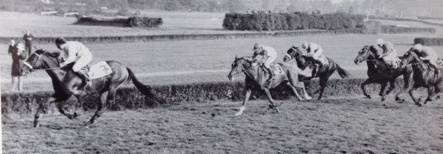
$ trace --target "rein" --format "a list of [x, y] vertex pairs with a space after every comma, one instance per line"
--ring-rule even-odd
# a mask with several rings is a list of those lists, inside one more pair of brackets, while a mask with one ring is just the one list
[[[32, 53], [37, 55], [37, 59], [32, 65], [27, 62], [28, 58], [32, 56], [27, 57], [23, 62], [23, 64], [32, 70], [34, 70], [33, 66], [38, 62], [41, 57], [41, 54]], [[39, 69], [40, 70], [52, 70], [59, 69], [62, 67], [51, 67], [53, 68]]]

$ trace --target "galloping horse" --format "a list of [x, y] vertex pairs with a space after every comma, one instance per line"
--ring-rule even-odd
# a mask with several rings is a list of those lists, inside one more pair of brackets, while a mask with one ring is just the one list
[[298, 67], [284, 63], [280, 63], [270, 67], [277, 67], [279, 71], [272, 80], [268, 81], [269, 75], [270, 75], [262, 66], [257, 66], [258, 64], [249, 60], [251, 58], [239, 57], [235, 57], [235, 59], [231, 66], [231, 70], [228, 76], [229, 80], [233, 81], [234, 79], [233, 75], [238, 74], [242, 72], [246, 75], [245, 82], [245, 98], [239, 111], [234, 115], [241, 115], [245, 109], [245, 105], [249, 98], [251, 94], [252, 90], [261, 90], [265, 91], [267, 97], [270, 103], [270, 108], [278, 112], [278, 107], [273, 99], [269, 90], [276, 87], [282, 83], [285, 83], [291, 88], [298, 100], [303, 100], [298, 93], [295, 87], [298, 87], [303, 89], [305, 99], [309, 100], [311, 97], [306, 93], [304, 83], [299, 81], [297, 72], [294, 67]]
[[[349, 76], [349, 73], [337, 64], [331, 59], [327, 57], [329, 64], [319, 68], [321, 69], [317, 70], [314, 77], [307, 78], [303, 76], [299, 76], [303, 80], [310, 80], [313, 78], [319, 77], [320, 81], [319, 79], [320, 88], [315, 91], [314, 94], [320, 93], [319, 94], [318, 99], [319, 101], [322, 97], [324, 90], [327, 85], [328, 80], [333, 73], [337, 70], [337, 71], [342, 78], [345, 78]], [[302, 53], [299, 49], [298, 47], [292, 46], [287, 52], [286, 56], [282, 59], [286, 62], [292, 59], [296, 59], [297, 65], [303, 70], [308, 67], [313, 68], [317, 67], [313, 59], [302, 55]]]
[[406, 64], [412, 64], [413, 71], [413, 75], [414, 83], [411, 90], [409, 92], [410, 95], [414, 101], [416, 105], [421, 106], [420, 102], [421, 98], [417, 99], [418, 98], [414, 97], [413, 92], [417, 90], [420, 87], [426, 87], [428, 90], [428, 94], [427, 98], [424, 102], [425, 105], [428, 101], [433, 101], [437, 98], [437, 94], [443, 90], [443, 71], [441, 67], [436, 70], [430, 66], [431, 65], [425, 63], [419, 58], [417, 54], [417, 50], [412, 49], [404, 54], [404, 57], [403, 62]]
[[[361, 87], [365, 96], [371, 99], [371, 96], [366, 92], [365, 87], [367, 84], [376, 83], [381, 84], [381, 89], [379, 95], [383, 98], [380, 100], [385, 101], [386, 97], [395, 87], [395, 80], [402, 74], [404, 78], [404, 86], [402, 90], [396, 94], [395, 100], [401, 102], [405, 101], [402, 99], [400, 99], [399, 95], [409, 89], [410, 85], [413, 81], [412, 80], [412, 65], [399, 66], [398, 68], [394, 69], [389, 68], [383, 61], [382, 59], [377, 58], [377, 50], [374, 46], [370, 46], [366, 45], [358, 52], [358, 54], [354, 60], [355, 64], [359, 64], [364, 61], [368, 62], [367, 63], [368, 69], [367, 74], [369, 78], [362, 83]], [[385, 94], [384, 91], [389, 81], [390, 86]]]
[[[49, 105], [54, 102], [56, 103], [60, 113], [61, 113], [71, 119], [78, 117], [76, 113], [72, 114], [68, 114], [63, 110], [62, 106], [65, 101], [70, 100], [71, 97], [76, 96], [78, 100], [83, 94], [87, 93], [89, 94], [96, 93], [100, 93], [100, 102], [97, 102], [97, 110], [88, 123], [85, 123], [86, 126], [94, 123], [96, 119], [102, 115], [104, 111], [104, 109], [114, 103], [115, 95], [116, 91], [120, 85], [126, 81], [129, 83], [130, 79], [140, 92], [149, 97], [154, 99], [154, 95], [152, 92], [150, 87], [146, 86], [139, 82], [130, 69], [115, 61], [106, 61], [102, 63], [103, 69], [106, 64], [111, 68], [107, 71], [111, 72], [104, 76], [93, 79], [91, 79], [90, 84], [79, 90], [83, 93], [79, 94], [74, 94], [69, 90], [73, 87], [66, 87], [68, 86], [79, 87], [82, 83], [82, 81], [72, 70], [73, 63], [61, 68], [59, 67], [60, 59], [58, 58], [60, 53], [56, 52], [51, 53], [41, 49], [39, 49], [29, 56], [27, 60], [23, 62], [24, 66], [21, 66], [22, 73], [25, 75], [34, 70], [45, 70], [51, 78], [55, 93], [43, 103], [40, 104], [35, 115], [34, 123], [34, 127], [38, 127], [39, 125], [38, 121], [41, 113], [45, 113]], [[65, 84], [72, 80], [71, 84]]]

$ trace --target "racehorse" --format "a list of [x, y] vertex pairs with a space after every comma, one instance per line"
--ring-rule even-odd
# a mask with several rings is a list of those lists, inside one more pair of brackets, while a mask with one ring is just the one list
[[[322, 97], [324, 90], [327, 85], [328, 80], [333, 73], [337, 70], [337, 71], [342, 78], [345, 78], [349, 76], [349, 73], [344, 69], [337, 64], [331, 59], [327, 57], [329, 64], [325, 66], [320, 67], [318, 70], [316, 70], [317, 73], [313, 72], [314, 76], [312, 77], [307, 77], [301, 76], [299, 77], [303, 80], [310, 80], [313, 78], [319, 77], [319, 82], [320, 88], [315, 91], [314, 94], [320, 93], [319, 94], [318, 99], [319, 101]], [[315, 62], [312, 58], [304, 56], [298, 47], [292, 46], [287, 52], [286, 56], [283, 58], [284, 62], [287, 62], [292, 59], [296, 59], [296, 62], [300, 69], [304, 69], [308, 67], [312, 68], [316, 68], [316, 66]]]
[[422, 98], [418, 98], [414, 97], [413, 92], [417, 90], [420, 87], [426, 87], [428, 90], [428, 94], [427, 98], [424, 102], [425, 105], [428, 101], [433, 101], [437, 99], [437, 94], [441, 92], [443, 89], [443, 74], [442, 76], [443, 71], [441, 67], [436, 70], [429, 64], [422, 61], [417, 54], [417, 50], [413, 49], [412, 49], [410, 50], [404, 54], [404, 58], [403, 60], [404, 64], [412, 64], [413, 72], [413, 77], [414, 83], [411, 90], [410, 89], [409, 93], [416, 105], [421, 106], [420, 102]]
[[[376, 83], [381, 84], [381, 89], [379, 94], [382, 98], [381, 101], [385, 100], [387, 95], [395, 88], [395, 80], [401, 75], [403, 75], [404, 81], [404, 86], [402, 90], [395, 95], [395, 100], [401, 102], [405, 101], [399, 97], [400, 94], [406, 91], [410, 88], [410, 84], [413, 82], [412, 77], [412, 65], [402, 65], [395, 69], [391, 68], [387, 65], [385, 63], [382, 59], [378, 58], [377, 50], [374, 46], [370, 46], [366, 45], [358, 52], [358, 54], [354, 60], [354, 63], [358, 65], [359, 64], [364, 61], [368, 62], [367, 63], [368, 69], [367, 74], [369, 78], [362, 83], [361, 86], [363, 93], [366, 97], [371, 98], [371, 96], [366, 92], [365, 87], [367, 84]], [[385, 94], [384, 91], [388, 83], [390, 85]], [[404, 59], [401, 56], [400, 59]]]
[[236, 56], [234, 61], [231, 66], [231, 70], [228, 76], [229, 80], [233, 81], [234, 77], [233, 76], [241, 73], [242, 72], [246, 75], [245, 82], [245, 98], [239, 111], [234, 115], [241, 115], [245, 109], [245, 105], [249, 98], [251, 94], [252, 90], [261, 90], [265, 91], [267, 97], [270, 103], [269, 109], [273, 109], [278, 113], [278, 106], [272, 97], [269, 89], [275, 88], [282, 83], [284, 83], [291, 88], [298, 100], [303, 100], [298, 93], [295, 87], [298, 87], [303, 89], [305, 99], [309, 100], [311, 98], [306, 92], [305, 87], [303, 82], [299, 82], [297, 71], [295, 70], [295, 66], [283, 63], [275, 64], [270, 67], [276, 67], [278, 71], [275, 75], [272, 80], [268, 80], [270, 73], [265, 70], [262, 66], [257, 66], [259, 65], [248, 57], [238, 57]]
[[97, 102], [97, 110], [90, 120], [84, 125], [86, 126], [94, 123], [97, 118], [101, 116], [107, 107], [114, 103], [115, 94], [119, 86], [126, 81], [129, 83], [130, 79], [139, 91], [150, 98], [154, 98], [154, 94], [149, 86], [145, 86], [135, 77], [133, 72], [128, 68], [116, 61], [106, 61], [103, 63], [108, 65], [110, 69], [106, 71], [112, 72], [102, 77], [91, 79], [90, 83], [84, 86], [84, 88], [78, 89], [81, 93], [77, 94], [73, 94], [72, 89], [75, 88], [79, 88], [83, 81], [72, 71], [73, 62], [61, 68], [59, 66], [60, 63], [59, 52], [48, 52], [42, 49], [37, 50], [24, 61], [20, 71], [25, 75], [34, 70], [45, 70], [51, 78], [55, 93], [39, 106], [35, 115], [34, 123], [34, 127], [38, 127], [39, 125], [38, 121], [40, 117], [40, 114], [45, 113], [50, 104], [56, 102], [59, 112], [71, 119], [77, 118], [77, 113], [71, 114], [65, 113], [62, 107], [65, 102], [75, 96], [80, 102], [80, 98], [86, 94], [91, 94], [96, 93], [100, 94], [100, 102]]

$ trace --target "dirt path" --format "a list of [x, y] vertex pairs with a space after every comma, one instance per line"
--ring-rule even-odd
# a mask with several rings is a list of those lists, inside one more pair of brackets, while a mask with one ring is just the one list
[[421, 107], [416, 107], [412, 103], [402, 104], [391, 102], [381, 103], [377, 101], [359, 98], [332, 98], [321, 101], [301, 102], [285, 100], [278, 114], [267, 110], [267, 101], [251, 101], [243, 116], [237, 117], [233, 116], [240, 102], [215, 102], [200, 104], [188, 104], [152, 109], [127, 110], [114, 112], [108, 111], [100, 118], [98, 123], [88, 128], [80, 128], [79, 125], [88, 120], [92, 113], [85, 113], [77, 120], [71, 121], [60, 115], [44, 116], [41, 121], [42, 127], [32, 129], [32, 116], [15, 120], [3, 119], [3, 153], [66, 153], [70, 152], [91, 153], [236, 153], [362, 153], [443, 153], [443, 104], [435, 102]]

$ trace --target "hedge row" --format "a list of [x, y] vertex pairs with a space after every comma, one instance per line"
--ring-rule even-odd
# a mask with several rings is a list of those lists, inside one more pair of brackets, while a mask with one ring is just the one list
[[381, 28], [381, 32], [384, 33], [390, 33], [394, 34], [403, 33], [435, 33], [436, 31], [436, 29], [435, 28], [431, 28], [415, 27], [399, 27], [387, 25], [383, 25]]
[[[153, 88], [157, 96], [156, 100], [161, 104], [171, 105], [175, 104], [197, 102], [208, 102], [218, 100], [227, 100], [240, 101], [243, 97], [242, 91], [244, 86], [242, 82], [221, 82], [219, 83], [213, 83], [181, 85], [159, 86]], [[34, 93], [3, 93], [1, 99], [2, 115], [16, 114], [18, 115], [29, 114], [33, 114], [37, 108], [38, 104], [51, 95], [53, 92], [38, 92]], [[116, 103], [109, 108], [112, 110], [133, 109], [151, 107], [153, 104], [134, 88], [123, 88], [117, 91]], [[361, 79], [332, 79], [329, 83], [328, 87], [325, 89], [324, 96], [349, 96], [362, 95], [360, 84], [365, 80]], [[285, 86], [282, 85], [272, 90], [273, 97], [278, 100], [285, 99], [291, 99], [296, 100], [292, 95], [291, 90]], [[88, 110], [95, 109], [95, 102], [99, 101], [98, 95], [89, 95], [82, 99], [82, 106], [84, 110]], [[311, 92], [318, 88], [318, 80], [314, 80], [306, 84], [307, 90]], [[368, 91], [374, 94], [379, 91], [378, 86], [372, 86], [374, 85], [366, 87]], [[265, 99], [265, 95], [261, 92], [257, 92], [252, 95], [259, 99]], [[48, 112], [56, 113], [59, 111], [53, 106]], [[402, 87], [402, 81], [397, 81], [397, 87]]]
[[418, 43], [423, 45], [432, 46], [443, 46], [443, 38], [432, 38], [422, 37], [418, 37], [420, 38], [415, 38], [414, 40], [414, 44], [418, 44]]
[[[197, 40], [220, 39], [250, 38], [278, 37], [289, 36], [313, 35], [324, 34], [332, 34], [355, 33], [362, 33], [363, 29], [350, 29], [348, 30], [337, 30], [333, 31], [315, 30], [294, 31], [266, 32], [258, 32], [242, 33], [208, 34], [182, 34], [160, 35], [148, 35], [126, 36], [111, 36], [89, 37], [64, 37], [68, 40], [74, 40], [82, 42], [98, 43], [107, 42], [105, 43], [118, 42], [133, 42], [142, 41], [140, 42], [149, 41], [176, 40], [188, 40], [192, 39]], [[50, 44], [54, 43], [55, 39], [54, 37], [37, 37], [32, 40], [37, 43], [44, 44], [50, 43]], [[9, 44], [11, 39], [18, 40], [22, 38], [16, 37], [0, 37], [0, 43], [5, 44]]]
[[82, 25], [91, 25], [108, 26], [129, 27], [143, 27], [154, 28], [158, 27], [163, 24], [162, 18], [141, 17], [118, 18], [108, 19], [100, 19], [92, 17], [79, 17], [78, 19], [77, 17], [77, 22], [73, 24]]
[[231, 30], [245, 30], [264, 31], [287, 30], [314, 29], [331, 30], [348, 29], [357, 28], [362, 23], [364, 19], [364, 15], [351, 15], [343, 13], [325, 14], [312, 14], [296, 12], [297, 13], [255, 13], [251, 14], [235, 13], [229, 13], [225, 14], [223, 25], [224, 29]]

